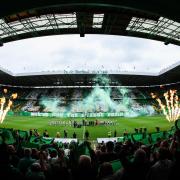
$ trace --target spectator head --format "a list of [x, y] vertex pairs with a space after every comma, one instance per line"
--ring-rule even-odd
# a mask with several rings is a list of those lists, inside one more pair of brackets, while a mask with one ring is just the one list
[[16, 152], [16, 150], [14, 146], [12, 145], [8, 145], [8, 150], [9, 154], [15, 154]]
[[103, 146], [102, 144], [100, 148], [101, 152], [106, 152], [106, 147], [104, 143]]
[[161, 147], [160, 147], [158, 152], [159, 160], [163, 160], [168, 159], [169, 155], [169, 152], [167, 148]]
[[47, 160], [48, 156], [48, 153], [45, 151], [39, 151], [38, 154], [39, 159], [43, 160], [41, 159], [46, 160]]
[[142, 149], [138, 149], [135, 151], [134, 158], [134, 162], [141, 163], [145, 162], [146, 158], [146, 152]]
[[149, 148], [145, 145], [143, 144], [139, 147], [146, 152], [148, 149]]
[[120, 153], [121, 151], [122, 143], [118, 142], [115, 144], [114, 150], [116, 153]]
[[32, 158], [37, 159], [38, 159], [38, 154], [39, 152], [37, 148], [32, 148], [32, 155], [31, 153]]
[[106, 148], [107, 152], [113, 152], [114, 148], [114, 143], [112, 141], [108, 141], [106, 144]]
[[91, 168], [91, 158], [89, 156], [85, 155], [81, 155], [79, 158], [79, 167], [83, 167], [81, 168], [86, 169]]
[[95, 153], [97, 157], [99, 157], [101, 153], [101, 150], [96, 150]]
[[107, 177], [113, 175], [113, 170], [112, 165], [108, 162], [104, 162], [100, 167], [99, 174], [99, 178], [102, 179]]
[[60, 148], [58, 150], [58, 156], [59, 158], [63, 158], [64, 156], [64, 150]]
[[56, 158], [58, 154], [57, 150], [55, 149], [53, 149], [50, 153], [50, 157], [52, 158]]
[[30, 168], [31, 168], [31, 171], [34, 172], [40, 172], [41, 170], [41, 165], [38, 163], [33, 163]]
[[25, 148], [24, 151], [24, 156], [26, 157], [30, 157], [32, 153], [32, 150], [29, 148]]
[[169, 144], [167, 140], [163, 140], [160, 144], [160, 147], [163, 147], [168, 148], [169, 146]]
[[67, 149], [68, 147], [68, 143], [64, 143], [64, 148]]

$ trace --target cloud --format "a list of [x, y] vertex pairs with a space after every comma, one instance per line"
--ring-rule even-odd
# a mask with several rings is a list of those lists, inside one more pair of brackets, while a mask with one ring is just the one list
[[71, 35], [65, 36], [61, 35], [59, 36], [54, 36], [35, 38], [18, 41], [4, 44], [4, 46], [0, 48], [0, 65], [5, 68], [15, 73], [24, 72], [36, 72], [56, 70], [63, 70], [69, 68], [74, 70], [85, 69], [97, 70], [103, 68], [109, 70], [117, 70], [117, 69], [133, 71], [135, 66], [135, 71], [141, 71], [158, 72], [163, 69], [180, 60], [180, 47], [172, 45], [165, 46], [162, 42], [137, 38], [116, 36], [88, 35], [81, 39], [78, 35]]

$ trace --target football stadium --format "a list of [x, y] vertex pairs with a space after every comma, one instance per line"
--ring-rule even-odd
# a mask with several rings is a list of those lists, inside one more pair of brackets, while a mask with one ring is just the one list
[[[31, 179], [49, 179], [56, 178], [66, 180], [84, 179], [107, 180], [127, 180], [131, 179], [150, 180], [162, 179], [167, 180], [180, 178], [179, 170], [180, 154], [180, 80], [180, 60], [157, 73], [149, 71], [143, 72], [120, 70], [115, 69], [110, 71], [105, 69], [103, 65], [99, 70], [80, 69], [48, 70], [37, 72], [29, 72], [24, 69], [24, 73], [15, 73], [0, 66], [0, 170], [0, 178]], [[13, 2], [7, 0], [0, 3], [0, 48], [4, 48], [6, 44], [16, 41], [55, 35], [62, 36], [76, 34], [83, 38], [88, 34], [122, 36], [141, 38], [161, 42], [165, 46], [172, 44], [178, 46], [180, 45], [179, 35], [180, 21], [179, 6], [175, 0], [165, 4], [162, 0], [148, 2], [125, 0], [108, 1], [102, 0], [91, 1], [73, 0], [65, 1], [61, 0], [27, 1], [17, 0]]]

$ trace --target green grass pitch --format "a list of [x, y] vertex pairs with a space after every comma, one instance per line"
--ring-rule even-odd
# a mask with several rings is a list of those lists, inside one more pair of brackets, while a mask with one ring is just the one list
[[[142, 128], [146, 127], [147, 128], [147, 132], [154, 132], [156, 131], [155, 127], [160, 127], [160, 130], [169, 130], [174, 124], [167, 121], [164, 116], [150, 116], [152, 117], [146, 116], [142, 116], [140, 117], [131, 118], [123, 117], [99, 118], [96, 119], [106, 121], [109, 120], [116, 121], [117, 123], [116, 127], [112, 125], [106, 126], [102, 125], [96, 126], [87, 126], [84, 128], [89, 131], [90, 135], [90, 139], [93, 140], [97, 138], [98, 137], [106, 137], [108, 136], [108, 132], [110, 131], [112, 132], [112, 136], [113, 138], [113, 133], [116, 128], [118, 138], [122, 135], [125, 129], [130, 133], [134, 133], [134, 128]], [[64, 129], [66, 129], [68, 133], [68, 138], [72, 138], [72, 135], [75, 131], [77, 135], [77, 138], [82, 139], [83, 135], [84, 127], [79, 128], [75, 128], [70, 126], [50, 126], [47, 122], [54, 121], [68, 121], [71, 119], [69, 118], [59, 118], [51, 117], [53, 118], [43, 117], [36, 117], [16, 116], [7, 116], [2, 124], [0, 124], [0, 127], [9, 128], [19, 129], [21, 130], [38, 129], [41, 135], [42, 133], [46, 128], [48, 130], [50, 137], [54, 137], [56, 136], [56, 132], [60, 132], [62, 138]], [[76, 121], [80, 121], [83, 119], [81, 118], [76, 118]], [[94, 120], [97, 118], [87, 118], [87, 120]]]

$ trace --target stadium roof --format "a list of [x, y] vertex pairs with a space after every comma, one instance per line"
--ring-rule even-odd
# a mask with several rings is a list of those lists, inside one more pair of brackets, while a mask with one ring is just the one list
[[[99, 34], [116, 35], [140, 37], [143, 38], [156, 40], [164, 42], [166, 45], [170, 43], [180, 45], [180, 20], [179, 5], [176, 0], [167, 1], [161, 0], [153, 0], [149, 1], [139, 0], [85, 0], [87, 1], [79, 0], [28, 0], [30, 1], [18, 0], [14, 1], [10, 0], [2, 0], [0, 3], [0, 47], [5, 43], [22, 39], [59, 34], [80, 34], [81, 38], [87, 34]], [[75, 73], [47, 72], [31, 74], [13, 74], [3, 69], [0, 69], [0, 73], [1, 77], [0, 84], [16, 86], [82, 86], [93, 85], [93, 79], [96, 73]], [[112, 79], [111, 85], [116, 85], [117, 82], [123, 85], [133, 86], [156, 85], [179, 82], [180, 65], [178, 63], [176, 66], [169, 69], [158, 74], [149, 74], [124, 72], [118, 73], [110, 73], [109, 75]]]
[[72, 71], [50, 72], [28, 73], [24, 73], [14, 74], [1, 68], [0, 71], [1, 81], [0, 79], [0, 84], [3, 85], [31, 87], [45, 87], [49, 86], [56, 87], [75, 86], [79, 87], [88, 86], [90, 87], [95, 85], [97, 83], [93, 80], [98, 74], [102, 74], [107, 75], [109, 76], [111, 80], [110, 82], [110, 86], [120, 86], [118, 85], [127, 86], [153, 86], [165, 84], [180, 83], [179, 81], [180, 73], [180, 62], [179, 62], [164, 70], [156, 74], [154, 73], [147, 73], [125, 72], [108, 72], [104, 71], [100, 72], [91, 71], [93, 72], [81, 71]]
[[163, 41], [166, 45], [170, 43], [180, 45], [180, 17], [178, 1], [174, 0], [169, 1], [159, 0], [152, 0], [148, 1], [140, 0], [85, 0], [87, 1], [79, 0], [27, 0], [29, 1], [19, 0], [14, 1], [10, 0], [4, 0], [0, 2], [0, 43], [1, 47], [5, 43], [22, 39], [57, 34], [80, 34], [81, 38], [87, 34], [105, 34], [114, 35], [131, 36]]

